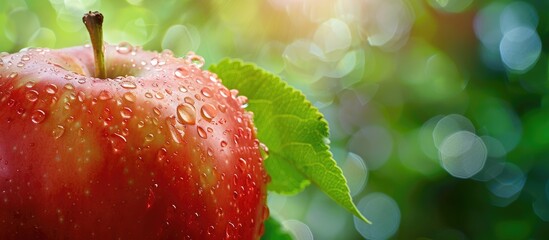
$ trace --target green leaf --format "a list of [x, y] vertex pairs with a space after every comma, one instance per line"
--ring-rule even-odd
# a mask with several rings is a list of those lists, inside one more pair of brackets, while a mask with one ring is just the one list
[[279, 221], [271, 216], [264, 223], [265, 231], [261, 239], [262, 240], [293, 240], [293, 238], [291, 234], [287, 231]]
[[278, 77], [254, 65], [236, 60], [226, 59], [216, 65], [211, 65], [210, 70], [215, 73], [222, 79], [225, 86], [236, 89], [250, 100], [247, 110], [254, 112], [254, 123], [258, 130], [258, 139], [269, 147], [269, 155], [265, 162], [265, 166], [272, 180], [269, 186], [269, 190], [285, 194], [294, 194], [300, 192], [311, 183], [315, 184], [331, 198], [355, 215], [366, 222], [369, 222], [357, 209], [351, 198], [349, 188], [340, 168], [336, 164], [327, 144], [329, 131], [327, 123], [322, 115], [305, 97], [301, 92], [289, 86]]

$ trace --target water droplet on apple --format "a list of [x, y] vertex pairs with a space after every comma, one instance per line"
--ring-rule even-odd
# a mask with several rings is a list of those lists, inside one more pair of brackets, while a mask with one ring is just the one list
[[180, 86], [179, 89], [179, 91], [184, 92], [182, 93], [188, 92], [187, 88], [183, 87], [185, 86]]
[[146, 206], [147, 209], [150, 209], [154, 203], [155, 199], [155, 195], [152, 189], [150, 187], [149, 190]]
[[12, 73], [8, 75], [8, 79], [13, 79], [17, 77], [18, 75], [18, 73], [14, 72], [12, 72]]
[[109, 139], [114, 153], [117, 153], [123, 150], [125, 146], [127, 141], [125, 137], [117, 133], [110, 135], [110, 139]]
[[74, 90], [74, 85], [73, 85], [69, 83], [67, 84], [65, 84], [64, 87], [65, 89], [70, 90]]
[[27, 99], [28, 100], [32, 102], [34, 102], [38, 99], [38, 95], [39, 96], [37, 91], [33, 90], [29, 90], [25, 95]]
[[30, 60], [30, 56], [26, 54], [25, 54], [21, 56], [21, 61], [29, 61]]
[[153, 98], [153, 97], [152, 93], [148, 92], [146, 92], [145, 95], [145, 97], [149, 98]]
[[133, 49], [133, 47], [130, 43], [126, 42], [120, 42], [116, 47], [116, 51], [121, 54], [126, 54], [130, 53]]
[[185, 97], [184, 100], [184, 102], [189, 104], [194, 105], [195, 102], [194, 99], [193, 99], [189, 97]]
[[150, 62], [152, 66], [156, 66], [157, 65], [159, 61], [158, 58], [154, 57], [155, 58], [152, 58]]
[[198, 126], [197, 128], [197, 132], [198, 134], [201, 138], [205, 139], [207, 138], [207, 134], [205, 130], [202, 127]]
[[259, 143], [261, 153], [262, 152], [264, 156], [265, 157], [269, 155], [269, 150], [267, 146], [263, 143]]
[[239, 102], [241, 106], [241, 108], [246, 108], [248, 105], [248, 98], [245, 96], [238, 96], [237, 99], [238, 103]]
[[74, 79], [74, 76], [70, 74], [66, 74], [64, 77], [65, 80], [70, 80]]
[[220, 143], [221, 148], [222, 147], [226, 147], [227, 146], [227, 142], [222, 140]]
[[165, 148], [161, 148], [157, 153], [157, 161], [162, 162], [160, 161], [164, 161], [167, 155], [167, 150]]
[[207, 103], [203, 105], [201, 109], [201, 114], [203, 118], [209, 122], [214, 118], [216, 117], [217, 113], [217, 112], [216, 108], [212, 105], [208, 103]]
[[208, 235], [212, 235], [214, 233], [215, 229], [215, 227], [213, 226], [209, 226], [207, 231]]
[[224, 104], [220, 104], [219, 103], [218, 108], [222, 113], [225, 113], [227, 109], [227, 106]]
[[208, 98], [212, 97], [213, 93], [211, 89], [207, 87], [204, 87], [201, 91], [201, 92], [203, 96]]
[[86, 96], [84, 92], [83, 91], [79, 91], [77, 95], [77, 98], [79, 102], [84, 102], [84, 101], [86, 98]]
[[160, 93], [161, 92], [156, 92], [155, 94], [155, 98], [159, 99], [163, 99], [164, 98], [164, 94]]
[[155, 107], [153, 107], [153, 111], [155, 115], [160, 116], [161, 114], [161, 110], [159, 108]]
[[9, 99], [7, 103], [8, 108], [9, 107], [13, 107], [14, 106], [16, 102], [15, 99]]
[[46, 93], [54, 95], [52, 94], [54, 94], [58, 91], [58, 87], [54, 84], [48, 84], [45, 88]]
[[36, 83], [34, 81], [30, 81], [26, 83], [25, 86], [27, 88], [33, 88], [34, 87]]
[[180, 130], [175, 127], [175, 120], [173, 119], [167, 119], [167, 125], [171, 136], [174, 142], [179, 144], [179, 143], [183, 142], [184, 132], [183, 130]]
[[234, 192], [233, 190], [233, 199], [235, 199], [235, 200], [239, 197], [239, 193], [235, 190]]
[[65, 129], [62, 125], [58, 125], [52, 130], [52, 134], [54, 138], [55, 139], [59, 139], [64, 133]]
[[112, 98], [112, 96], [110, 92], [106, 90], [102, 90], [99, 94], [98, 98], [100, 99], [98, 100], [108, 100]]
[[131, 81], [123, 81], [122, 83], [121, 81], [121, 86], [126, 89], [133, 89], [137, 88], [137, 87], [136, 83], [135, 83]]
[[174, 72], [174, 75], [179, 78], [185, 78], [189, 76], [190, 75], [189, 71], [190, 72], [186, 67], [181, 67], [177, 68]]
[[178, 105], [177, 110], [177, 117], [178, 121], [182, 124], [193, 125], [196, 123], [196, 110], [193, 105], [186, 103]]
[[154, 140], [154, 136], [152, 133], [147, 135], [146, 134], [145, 139], [148, 143], [149, 142], [153, 140]]
[[31, 118], [32, 122], [37, 123], [37, 124], [43, 122], [46, 116], [45, 112], [42, 110], [37, 110], [32, 113]]
[[127, 107], [125, 107], [120, 111], [120, 115], [125, 119], [128, 119], [132, 117], [133, 113], [131, 109]]
[[186, 60], [191, 64], [197, 67], [197, 68], [201, 68], [204, 64], [205, 63], [204, 58], [200, 56], [195, 54], [195, 53], [191, 51], [192, 52], [187, 53], [187, 54], [185, 57]]
[[239, 169], [242, 173], [243, 172], [246, 170], [247, 165], [247, 161], [245, 159], [241, 158], [238, 159], [239, 163], [238, 167], [239, 165]]
[[134, 103], [132, 102], [134, 102], [138, 99], [137, 98], [134, 94], [130, 92], [125, 92], [127, 93], [123, 94], [123, 97], [126, 101]]

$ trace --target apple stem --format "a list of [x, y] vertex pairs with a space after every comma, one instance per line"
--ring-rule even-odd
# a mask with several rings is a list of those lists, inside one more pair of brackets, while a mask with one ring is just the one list
[[96, 11], [90, 11], [84, 15], [82, 19], [89, 33], [93, 49], [95, 62], [95, 77], [105, 79], [107, 74], [106, 73], [106, 69], [104, 53], [102, 23], [103, 25], [103, 16], [100, 12]]

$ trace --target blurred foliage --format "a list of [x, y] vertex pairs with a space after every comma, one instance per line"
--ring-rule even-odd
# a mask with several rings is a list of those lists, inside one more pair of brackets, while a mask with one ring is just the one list
[[80, 18], [87, 10], [100, 10], [105, 16], [105, 40], [112, 43], [124, 41], [152, 50], [172, 49], [176, 55], [182, 56], [188, 51], [195, 51], [212, 64], [227, 56], [251, 61], [277, 74], [302, 91], [324, 113], [330, 124], [332, 151], [348, 180], [353, 196], [366, 217], [373, 221], [373, 225], [363, 225], [313, 187], [296, 196], [269, 195], [270, 209], [298, 239], [385, 239], [542, 239], [548, 237], [549, 205], [549, 74], [547, 45], [549, 37], [549, 1], [476, 0], [260, 0], [163, 1], [141, 0], [112, 1], [98, 0], [0, 1], [0, 51], [13, 52], [32, 46], [59, 48], [88, 43], [88, 37]]

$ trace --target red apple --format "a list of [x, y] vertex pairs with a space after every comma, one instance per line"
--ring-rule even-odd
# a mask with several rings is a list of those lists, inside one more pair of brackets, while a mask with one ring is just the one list
[[127, 43], [122, 43], [116, 46], [108, 45], [104, 49], [107, 78], [96, 78], [93, 48], [86, 46], [55, 50], [34, 48], [0, 58], [0, 239], [257, 239], [262, 234], [263, 222], [268, 215], [265, 199], [268, 177], [264, 169], [251, 115], [242, 108], [244, 98], [236, 96], [237, 92], [228, 90], [214, 74], [200, 69], [203, 60], [197, 55], [175, 58], [169, 50], [161, 53], [144, 51]]

